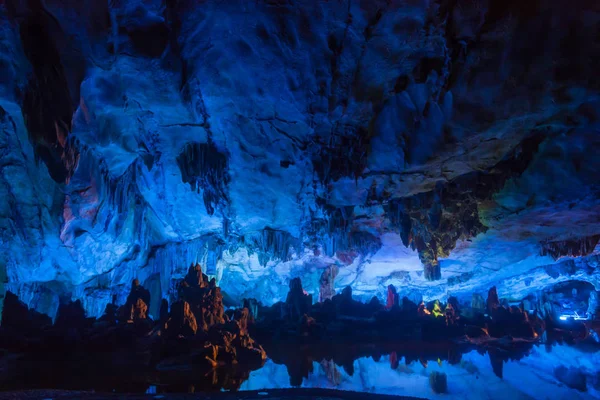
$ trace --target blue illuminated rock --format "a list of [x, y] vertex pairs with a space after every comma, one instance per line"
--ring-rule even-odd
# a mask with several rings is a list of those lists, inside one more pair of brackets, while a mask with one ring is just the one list
[[319, 299], [322, 276], [334, 265], [338, 272], [325, 298], [349, 285], [356, 300], [384, 299], [389, 285], [416, 303], [455, 296], [462, 305], [496, 285], [499, 297], [517, 300], [567, 279], [587, 281], [599, 289], [600, 192], [598, 185], [600, 138], [599, 88], [593, 81], [600, 50], [594, 41], [599, 15], [591, 9], [551, 1], [531, 7], [419, 2], [255, 2], [129, 1], [116, 3], [48, 0], [41, 2], [3, 1], [0, 8], [0, 294], [9, 289], [28, 305], [55, 318], [61, 296], [80, 300], [88, 315], [99, 317], [114, 299], [125, 304], [133, 278], [151, 292], [150, 316], [159, 319], [162, 299], [173, 303], [179, 282], [192, 264], [201, 263], [231, 305], [240, 305], [243, 298], [255, 298], [266, 306], [285, 299], [291, 279], [301, 278], [305, 292]]

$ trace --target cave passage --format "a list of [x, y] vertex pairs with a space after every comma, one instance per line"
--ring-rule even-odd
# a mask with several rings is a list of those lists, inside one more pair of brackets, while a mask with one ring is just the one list
[[182, 399], [186, 398], [271, 399], [578, 399], [600, 398], [600, 81], [600, 9], [598, 0], [372, 0], [204, 0], [0, 0], [0, 399]]

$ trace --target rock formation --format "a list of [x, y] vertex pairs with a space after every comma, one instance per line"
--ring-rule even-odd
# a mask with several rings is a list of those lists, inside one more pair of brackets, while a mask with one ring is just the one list
[[600, 239], [600, 235], [594, 235], [574, 240], [550, 241], [542, 243], [541, 255], [550, 255], [556, 260], [564, 256], [574, 257], [585, 256], [593, 252]]
[[491, 314], [499, 307], [500, 307], [500, 301], [498, 297], [497, 291], [495, 286], [491, 288], [490, 288], [488, 292], [488, 296], [486, 302], [486, 308], [487, 312]]
[[600, 306], [599, 297], [598, 291], [594, 290], [592, 290], [589, 297], [587, 313], [590, 319], [596, 319], [600, 313]]
[[395, 306], [399, 306], [399, 297], [396, 289], [393, 285], [389, 285], [387, 288], [386, 309], [390, 310], [391, 309]]
[[28, 308], [23, 302], [19, 301], [18, 297], [9, 291], [6, 294], [3, 303], [4, 304], [2, 318], [0, 326], [6, 329], [10, 329], [25, 335], [32, 335], [39, 334], [40, 331], [52, 325], [52, 321], [48, 316], [39, 313], [34, 310], [29, 310]]
[[319, 282], [319, 301], [322, 302], [328, 299], [331, 299], [335, 294], [334, 284], [335, 278], [339, 272], [339, 268], [335, 265], [331, 265], [326, 268], [321, 275]]
[[308, 312], [312, 304], [312, 296], [304, 292], [300, 278], [295, 278], [290, 281], [288, 294], [284, 306], [284, 314], [286, 318], [292, 321], [298, 321], [302, 316]]
[[[422, 2], [407, 8], [376, 1], [367, 3], [258, 1], [250, 12], [243, 2], [101, 2], [88, 7], [71, 0], [5, 1], [0, 6], [3, 46], [0, 119], [2, 155], [0, 218], [0, 280], [31, 307], [56, 314], [59, 297], [73, 294], [89, 316], [100, 317], [114, 295], [124, 298], [134, 277], [151, 292], [156, 304], [145, 304], [157, 319], [161, 300], [177, 298], [175, 281], [184, 277], [190, 264], [206, 259], [204, 273], [219, 280], [221, 289], [236, 305], [249, 296], [270, 304], [285, 300], [290, 271], [302, 278], [308, 292], [330, 297], [333, 274], [311, 276], [318, 270], [337, 264], [342, 286], [353, 282], [354, 296], [365, 303], [391, 283], [401, 292], [419, 292], [428, 300], [449, 292], [463, 300], [496, 284], [500, 298], [518, 292], [519, 299], [573, 276], [597, 283], [598, 197], [598, 88], [593, 81], [599, 49], [595, 42], [598, 14], [589, 3], [575, 9], [566, 2], [536, 2], [525, 7], [518, 2]], [[543, 42], [531, 31], [548, 23]]]

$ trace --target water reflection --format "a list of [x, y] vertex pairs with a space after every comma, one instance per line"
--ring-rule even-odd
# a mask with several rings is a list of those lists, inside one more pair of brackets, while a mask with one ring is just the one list
[[[97, 364], [83, 368], [79, 366], [50, 365], [40, 360], [34, 364], [29, 363], [21, 365], [17, 360], [9, 360], [0, 371], [5, 374], [9, 364], [15, 378], [7, 389], [48, 388], [155, 394], [159, 393], [204, 392], [227, 390], [254, 390], [296, 387], [315, 388], [330, 388], [384, 394], [392, 394], [428, 398], [461, 399], [465, 398], [490, 399], [526, 399], [530, 398], [569, 399], [600, 398], [600, 355], [598, 345], [580, 343], [576, 345], [556, 344], [552, 346], [536, 345], [527, 342], [511, 341], [478, 346], [437, 343], [408, 342], [394, 345], [353, 345], [347, 344], [314, 346], [271, 345], [267, 350], [270, 358], [262, 368], [253, 371], [240, 365], [231, 368], [206, 371], [179, 369], [161, 372], [132, 368], [110, 368]], [[432, 389], [429, 377], [434, 372], [446, 374], [447, 394], [436, 394]]]
[[[532, 347], [525, 356], [502, 361], [495, 355], [474, 350], [463, 353], [459, 360], [439, 359], [432, 362], [424, 358], [414, 360], [394, 353], [378, 357], [362, 357], [347, 365], [338, 365], [333, 360], [311, 361], [309, 370], [298, 383], [296, 375], [297, 364], [280, 364], [270, 359], [260, 370], [254, 371], [242, 385], [240, 390], [256, 390], [264, 388], [285, 388], [297, 386], [308, 388], [332, 388], [373, 393], [412, 396], [434, 399], [579, 399], [600, 398], [600, 356], [596, 348], [591, 348], [557, 345], [550, 348], [539, 346]], [[448, 394], [437, 394], [430, 388], [429, 375], [435, 371], [447, 374]], [[577, 379], [585, 381], [585, 388], [568, 387], [577, 383], [574, 379], [556, 374], [559, 367], [578, 371], [581, 375]], [[498, 374], [499, 367], [502, 372]]]

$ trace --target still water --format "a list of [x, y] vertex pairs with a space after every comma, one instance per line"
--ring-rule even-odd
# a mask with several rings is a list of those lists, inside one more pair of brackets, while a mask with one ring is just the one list
[[[312, 362], [312, 371], [302, 379], [301, 388], [331, 388], [372, 393], [411, 396], [434, 399], [566, 399], [570, 400], [600, 398], [600, 353], [593, 347], [555, 345], [550, 348], [535, 345], [526, 356], [519, 360], [510, 360], [503, 363], [499, 377], [497, 367], [493, 368], [489, 354], [482, 354], [475, 350], [463, 354], [459, 362], [451, 364], [447, 360], [423, 363], [419, 361], [413, 361], [406, 364], [404, 357], [396, 364], [393, 356], [387, 355], [376, 361], [370, 356], [354, 360], [352, 374], [331, 361]], [[287, 367], [268, 360], [261, 369], [251, 372], [249, 378], [241, 385], [240, 390], [255, 390], [267, 388], [292, 388]], [[444, 372], [447, 376], [448, 393], [436, 394], [430, 386], [429, 376], [433, 371]]]
[[[600, 398], [600, 346], [596, 343], [534, 345], [530, 343], [523, 346], [513, 343], [504, 349], [497, 347], [478, 348], [406, 343], [389, 347], [377, 345], [364, 346], [333, 344], [326, 346], [275, 346], [265, 349], [270, 358], [261, 366], [250, 367], [238, 364], [226, 369], [199, 370], [187, 365], [181, 365], [176, 369], [164, 371], [132, 365], [120, 365], [112, 358], [90, 362], [89, 356], [61, 363], [60, 353], [50, 358], [23, 359], [18, 355], [0, 355], [0, 390], [59, 389], [127, 393], [170, 393], [236, 390], [264, 390], [296, 387], [336, 389], [371, 393], [409, 396], [430, 399], [566, 399], [571, 400]], [[445, 373], [447, 385], [447, 393], [435, 393], [430, 383], [430, 374]]]

